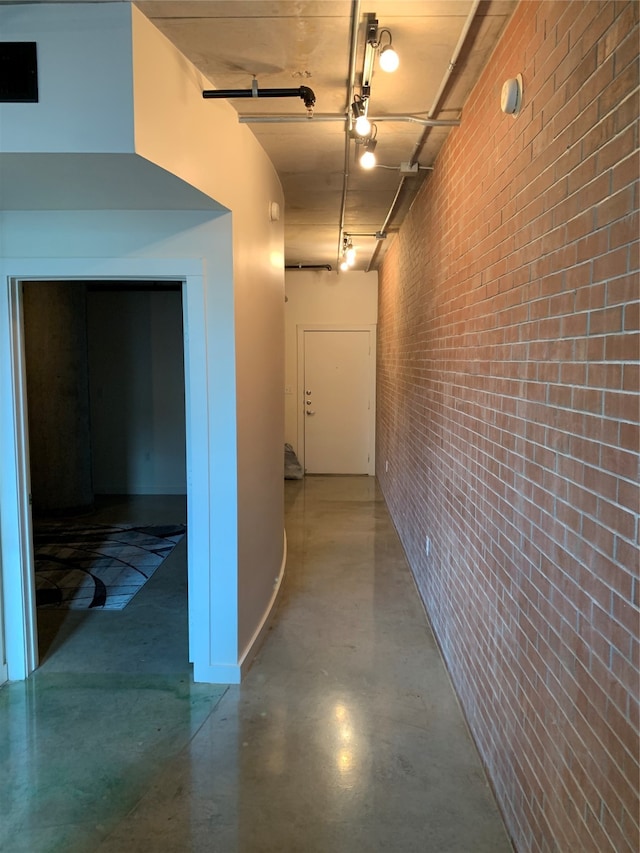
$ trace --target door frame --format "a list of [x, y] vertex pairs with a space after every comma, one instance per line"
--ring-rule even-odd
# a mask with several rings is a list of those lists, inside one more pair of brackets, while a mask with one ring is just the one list
[[[7, 261], [0, 273], [0, 407], [4, 413], [0, 418], [0, 455], [3, 461], [0, 483], [0, 582], [3, 588], [3, 613], [7, 675], [10, 680], [23, 680], [38, 666], [33, 556], [24, 339], [22, 316], [22, 281], [158, 280], [181, 281], [185, 372], [186, 453], [187, 477], [187, 537], [189, 553], [200, 557], [208, 568], [211, 548], [208, 520], [210, 513], [207, 369], [202, 355], [206, 348], [206, 330], [204, 320], [204, 274], [202, 261], [198, 259], [141, 258], [109, 259], [54, 258]], [[207, 601], [211, 580], [209, 571], [195, 572], [192, 558], [188, 563], [189, 658], [195, 667], [206, 667], [210, 660], [209, 640], [212, 615], [202, 602]]]
[[360, 332], [364, 331], [369, 333], [370, 356], [369, 371], [369, 394], [370, 392], [368, 467], [367, 473], [370, 477], [375, 475], [375, 431], [376, 409], [376, 341], [377, 324], [364, 325], [358, 324], [297, 324], [297, 404], [298, 410], [297, 425], [298, 457], [304, 471], [305, 465], [304, 386], [305, 370], [305, 333], [315, 331]]

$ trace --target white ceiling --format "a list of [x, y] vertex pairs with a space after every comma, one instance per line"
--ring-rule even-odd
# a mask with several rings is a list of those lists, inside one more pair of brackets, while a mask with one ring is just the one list
[[[391, 235], [397, 229], [427, 171], [402, 179], [400, 163], [417, 162], [423, 167], [431, 167], [451, 127], [426, 127], [409, 118], [444, 120], [459, 120], [467, 97], [486, 62], [518, 0], [356, 0], [139, 0], [134, 4], [203, 72], [216, 89], [250, 90], [254, 75], [259, 89], [311, 87], [317, 99], [311, 120], [300, 97], [231, 99], [240, 117], [270, 116], [271, 122], [249, 124], [276, 167], [285, 191], [285, 256], [287, 265], [330, 265], [336, 270], [344, 234], [351, 234], [358, 253], [357, 270], [377, 266], [388, 241], [371, 236], [381, 232]], [[359, 151], [345, 120], [353, 93], [360, 93], [365, 52], [367, 15], [371, 13], [391, 33], [401, 67], [393, 75], [383, 72], [375, 62], [368, 113], [377, 117], [377, 156], [380, 166], [366, 173], [356, 162]], [[468, 32], [441, 98], [434, 104], [466, 24]], [[404, 120], [382, 120], [393, 115]]]

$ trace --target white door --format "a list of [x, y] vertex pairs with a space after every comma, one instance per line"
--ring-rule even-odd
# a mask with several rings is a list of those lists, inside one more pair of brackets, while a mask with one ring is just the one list
[[304, 466], [307, 473], [330, 474], [368, 474], [372, 469], [372, 429], [373, 385], [372, 380], [373, 356], [370, 331], [304, 330], [304, 390], [303, 394], [304, 420]]

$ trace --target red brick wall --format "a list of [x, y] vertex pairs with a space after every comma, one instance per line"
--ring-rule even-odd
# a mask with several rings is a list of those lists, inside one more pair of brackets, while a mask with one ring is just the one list
[[[387, 252], [380, 272], [377, 473], [456, 687], [518, 851], [638, 851], [638, 295], [638, 4], [634, 2], [524, 2], [518, 7], [465, 108], [461, 127], [452, 132], [404, 225]], [[502, 83], [520, 72], [524, 78], [524, 106], [516, 119], [499, 111]], [[425, 536], [431, 539], [431, 555], [425, 553]]]

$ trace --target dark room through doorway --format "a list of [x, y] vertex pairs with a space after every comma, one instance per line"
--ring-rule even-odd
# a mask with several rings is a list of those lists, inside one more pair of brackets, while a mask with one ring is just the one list
[[[187, 511], [184, 349], [182, 283], [178, 281], [29, 281], [22, 284], [32, 512], [36, 571], [45, 564], [37, 558], [41, 551], [57, 571], [41, 574], [36, 584], [39, 667], [58, 672], [188, 672], [188, 600], [186, 535], [182, 535]], [[76, 582], [78, 564], [66, 575], [67, 562], [85, 548], [100, 555], [100, 571], [92, 568], [97, 563], [85, 562], [87, 578], [71, 609], [59, 600], [58, 577], [68, 586]], [[143, 547], [150, 553], [135, 576], [150, 576], [139, 590], [117, 568]], [[103, 539], [104, 534], [138, 538], [116, 553]], [[78, 531], [100, 541], [100, 546], [77, 544]], [[50, 545], [51, 531], [61, 531], [61, 539]], [[168, 539], [156, 542], [156, 532]], [[108, 564], [104, 552], [115, 558]]]

